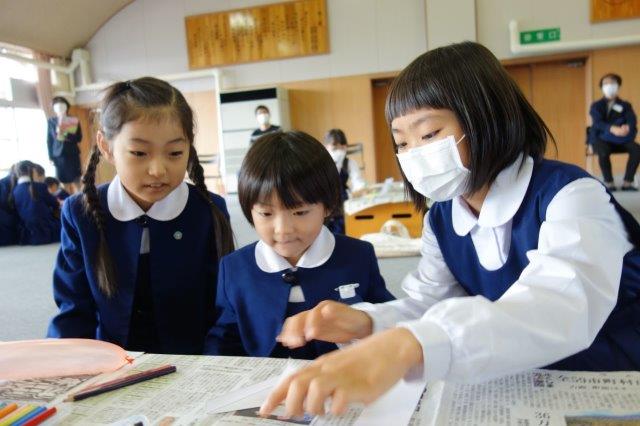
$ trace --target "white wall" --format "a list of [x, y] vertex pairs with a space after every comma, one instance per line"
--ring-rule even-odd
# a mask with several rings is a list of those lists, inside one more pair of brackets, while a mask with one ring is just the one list
[[594, 39], [640, 34], [640, 19], [620, 20], [594, 24], [590, 24], [590, 1], [586, 0], [476, 0], [477, 26], [477, 40], [491, 49], [498, 58], [503, 59], [514, 57], [509, 48], [509, 33], [508, 24], [511, 19], [518, 19], [520, 31], [548, 28], [561, 27], [561, 41], [573, 41]]
[[[327, 0], [330, 46], [330, 54], [223, 67], [223, 87], [246, 87], [292, 81], [398, 70], [408, 64], [412, 59], [426, 50], [425, 0]], [[87, 47], [91, 51], [94, 80], [98, 82], [133, 78], [145, 75], [161, 75], [188, 71], [188, 63], [184, 17], [192, 15], [279, 2], [271, 0], [137, 0], [109, 20], [90, 41]]]
[[465, 41], [476, 41], [476, 0], [425, 0], [426, 6], [427, 33], [428, 49], [432, 49], [453, 43]]

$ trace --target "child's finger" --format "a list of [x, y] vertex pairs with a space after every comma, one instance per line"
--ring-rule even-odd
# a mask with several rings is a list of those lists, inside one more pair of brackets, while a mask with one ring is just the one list
[[335, 385], [332, 380], [325, 375], [314, 377], [309, 384], [306, 400], [306, 411], [311, 414], [316, 415], [325, 415], [325, 400], [331, 395], [335, 388]]
[[333, 392], [331, 404], [331, 413], [335, 415], [339, 415], [343, 414], [346, 410], [348, 406], [349, 400], [346, 393], [344, 389], [338, 388]]
[[316, 373], [316, 369], [305, 369], [295, 375], [290, 382], [285, 400], [285, 415], [289, 417], [298, 417], [304, 415], [304, 409], [303, 404], [307, 394], [310, 381], [312, 380]]
[[294, 375], [290, 375], [279, 383], [271, 392], [260, 408], [259, 413], [262, 416], [268, 416], [285, 398], [287, 394], [291, 380]]
[[323, 328], [324, 322], [322, 315], [323, 306], [317, 306], [309, 311], [305, 322], [304, 331], [304, 336], [307, 341], [318, 339], [322, 340], [320, 334]]
[[293, 316], [286, 319], [282, 329], [276, 340], [280, 342], [285, 346], [290, 348], [294, 348], [302, 346], [306, 343], [304, 336], [304, 332], [307, 313], [309, 311], [306, 311]]

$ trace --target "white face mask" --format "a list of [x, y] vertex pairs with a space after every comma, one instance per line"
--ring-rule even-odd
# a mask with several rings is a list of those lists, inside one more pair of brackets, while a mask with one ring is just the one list
[[62, 116], [63, 115], [67, 112], [67, 108], [66, 104], [58, 102], [60, 103], [57, 103], [53, 104], [53, 109], [54, 113], [58, 116]]
[[258, 114], [257, 115], [257, 120], [260, 126], [265, 125], [269, 123], [270, 115], [267, 113], [260, 113]]
[[469, 170], [463, 165], [456, 145], [465, 138], [465, 134], [456, 142], [455, 137], [451, 135], [443, 139], [412, 149], [407, 152], [396, 154], [403, 172], [416, 191], [434, 201], [443, 201], [450, 200], [463, 194], [466, 188], [470, 174]]
[[341, 165], [341, 164], [346, 156], [346, 151], [342, 149], [336, 149], [334, 150], [329, 150], [329, 154], [330, 154], [334, 162], [335, 163]]
[[619, 87], [618, 84], [614, 83], [606, 83], [608, 84], [603, 84], [602, 89], [604, 95], [608, 98], [612, 98], [616, 96], [618, 92]]

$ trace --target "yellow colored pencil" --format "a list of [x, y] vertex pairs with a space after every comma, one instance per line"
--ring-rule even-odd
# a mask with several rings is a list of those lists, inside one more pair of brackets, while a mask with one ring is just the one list
[[31, 405], [27, 405], [22, 407], [16, 411], [11, 415], [0, 421], [0, 426], [7, 426], [17, 421], [28, 414], [37, 409], [37, 406]]

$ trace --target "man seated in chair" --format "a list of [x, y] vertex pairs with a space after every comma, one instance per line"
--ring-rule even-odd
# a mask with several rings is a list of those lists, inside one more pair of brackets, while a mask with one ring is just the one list
[[600, 87], [603, 93], [604, 97], [592, 104], [590, 110], [592, 121], [590, 140], [599, 159], [599, 163], [605, 184], [611, 192], [617, 189], [614, 183], [610, 159], [611, 153], [625, 152], [629, 154], [622, 189], [624, 191], [639, 191], [633, 185], [635, 174], [640, 162], [640, 145], [634, 142], [637, 132], [637, 120], [631, 104], [618, 97], [618, 91], [622, 81], [621, 77], [616, 74], [610, 73], [603, 76], [600, 81]]

